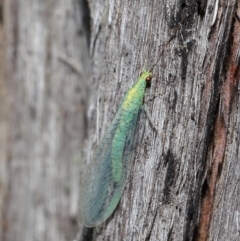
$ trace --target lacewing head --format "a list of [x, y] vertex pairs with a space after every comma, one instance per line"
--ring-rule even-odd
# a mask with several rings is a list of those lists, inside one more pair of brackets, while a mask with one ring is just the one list
[[140, 77], [145, 79], [146, 83], [146, 87], [150, 87], [151, 83], [152, 76], [152, 72], [146, 71], [145, 71], [141, 73], [140, 76]]

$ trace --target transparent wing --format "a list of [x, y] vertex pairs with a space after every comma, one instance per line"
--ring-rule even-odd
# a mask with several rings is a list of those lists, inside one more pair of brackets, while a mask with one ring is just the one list
[[[139, 108], [134, 111], [136, 113], [129, 113], [120, 108], [107, 132], [104, 136], [95, 152], [93, 159], [85, 175], [84, 180], [81, 184], [80, 189], [80, 197], [79, 201], [80, 221], [86, 226], [90, 227], [95, 226], [104, 221], [111, 215], [120, 200], [127, 177], [127, 172], [130, 168], [131, 162], [131, 154], [133, 149], [134, 135], [139, 109]], [[120, 164], [114, 167], [113, 158], [115, 152], [119, 154], [118, 146], [122, 148]], [[114, 178], [113, 168], [119, 172], [121, 177], [117, 182]], [[113, 141], [118, 144], [116, 148], [112, 146]], [[125, 128], [120, 128], [123, 123]]]

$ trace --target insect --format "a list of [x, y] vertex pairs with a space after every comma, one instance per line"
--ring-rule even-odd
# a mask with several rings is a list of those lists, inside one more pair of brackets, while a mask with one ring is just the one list
[[[131, 154], [134, 134], [139, 111], [142, 106], [143, 101], [146, 88], [151, 81], [152, 77], [152, 71], [143, 71], [133, 87], [128, 90], [116, 115], [94, 154], [92, 162], [85, 176], [80, 193], [79, 204], [80, 222], [87, 227], [93, 227], [98, 225], [105, 221], [114, 211], [121, 197], [127, 177], [127, 170], [129, 169], [129, 165]], [[150, 69], [152, 70], [157, 63], [164, 49], [174, 37], [176, 33], [169, 38], [169, 39], [164, 45], [156, 61]]]
[[144, 96], [146, 87], [150, 83], [152, 76], [152, 72], [144, 71], [131, 89], [128, 90], [116, 115], [94, 154], [94, 156], [86, 177], [82, 186], [80, 201], [80, 220], [85, 226], [90, 227], [96, 226], [106, 220], [114, 211], [121, 197], [127, 176], [127, 170], [129, 167], [129, 158], [132, 150], [133, 138], [139, 111], [142, 106]]

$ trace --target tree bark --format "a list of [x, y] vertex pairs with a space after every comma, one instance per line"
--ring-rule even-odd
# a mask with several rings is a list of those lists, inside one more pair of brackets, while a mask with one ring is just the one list
[[3, 227], [1, 240], [8, 241], [19, 240], [23, 241], [44, 240], [74, 240], [77, 230], [77, 207], [81, 153], [81, 149], [86, 135], [85, 126], [86, 81], [89, 65], [87, 33], [83, 24], [84, 5], [82, 1], [53, 1], [32, 0], [26, 1], [11, 0], [5, 2], [5, 19], [7, 38], [8, 64], [9, 122], [9, 135], [7, 145], [7, 164], [6, 168], [7, 176], [5, 182], [6, 192], [3, 213]]
[[[7, 0], [4, 5], [5, 13], [4, 23], [7, 37], [8, 97], [8, 130], [3, 116], [0, 124], [8, 135], [6, 149], [3, 139], [3, 160], [1, 167], [5, 174], [2, 178], [1, 210], [2, 214], [1, 236], [3, 241], [62, 240], [131, 240], [192, 240], [196, 241], [215, 240], [236, 240], [240, 239], [239, 226], [240, 200], [239, 177], [240, 115], [239, 106], [240, 6], [237, 0], [182, 1], [158, 0], [147, 1], [125, 0], [105, 1], [101, 0], [77, 1]], [[145, 114], [141, 112], [138, 121], [133, 162], [127, 184], [117, 209], [105, 223], [94, 229], [84, 228], [82, 224], [77, 227], [77, 206], [79, 179], [91, 160], [93, 152], [114, 116], [125, 93], [137, 79], [140, 73], [154, 65], [151, 88], [146, 93], [145, 101], [158, 131], [153, 128]], [[1, 92], [0, 97], [6, 101], [7, 95]], [[171, 37], [171, 42], [165, 45]]]
[[[158, 130], [156, 134], [144, 114], [140, 115], [136, 134], [138, 142], [135, 149], [133, 164], [128, 182], [116, 211], [107, 222], [94, 230], [92, 240], [220, 240], [239, 240], [239, 169], [239, 107], [239, 53], [240, 49], [239, 28], [239, 2], [235, 0], [229, 1], [121, 1], [90, 1], [92, 24], [91, 48], [93, 59], [92, 78], [99, 81], [97, 86], [91, 86], [91, 92], [99, 94], [90, 96], [90, 103], [96, 103], [93, 112], [95, 117], [88, 121], [96, 124], [96, 129], [88, 135], [89, 144], [86, 153], [91, 153], [97, 143], [98, 137], [102, 137], [114, 115], [125, 92], [137, 79], [141, 71], [148, 69], [158, 60], [153, 70], [153, 78], [150, 92], [161, 92], [158, 96], [144, 98]], [[164, 45], [174, 34], [177, 29], [176, 37], [164, 48], [162, 56], [158, 59], [159, 54]], [[88, 237], [81, 240], [90, 240]]]
[[[3, 3], [4, 2], [0, 1], [0, 104], [0, 158], [0, 209], [1, 215], [4, 208], [4, 200], [6, 192], [6, 187], [5, 185], [7, 177], [6, 168], [6, 161], [7, 155], [6, 157], [7, 139], [7, 92], [6, 69], [6, 65], [7, 61], [6, 56], [6, 38], [4, 29], [3, 14]], [[1, 217], [0, 222], [0, 227], [2, 227], [0, 230], [0, 237], [2, 237], [2, 234], [4, 226], [4, 221]]]

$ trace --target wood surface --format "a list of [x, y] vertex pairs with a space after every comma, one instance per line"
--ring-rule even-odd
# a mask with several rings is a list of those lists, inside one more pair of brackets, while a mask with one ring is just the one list
[[[0, 110], [1, 121], [0, 125], [5, 134], [1, 139], [1, 184], [0, 207], [2, 216], [0, 233], [3, 241], [67, 240], [96, 241], [150, 240], [155, 241], [208, 241], [240, 240], [240, 164], [239, 160], [240, 132], [239, 60], [240, 54], [240, 4], [238, 0], [204, 0], [200, 1], [160, 0], [145, 1], [141, 0], [116, 0], [108, 1], [98, 0], [80, 1], [5, 0], [1, 5], [4, 18], [2, 25], [5, 36], [7, 77], [1, 77], [0, 97], [6, 108]], [[145, 113], [140, 113], [136, 134], [136, 141], [130, 173], [123, 195], [115, 212], [105, 223], [93, 229], [87, 229], [77, 222], [77, 205], [80, 179], [92, 157], [93, 152], [112, 120], [126, 91], [132, 86], [142, 71], [150, 68], [155, 63], [151, 87], [147, 91], [145, 101], [157, 129], [152, 127]]]

